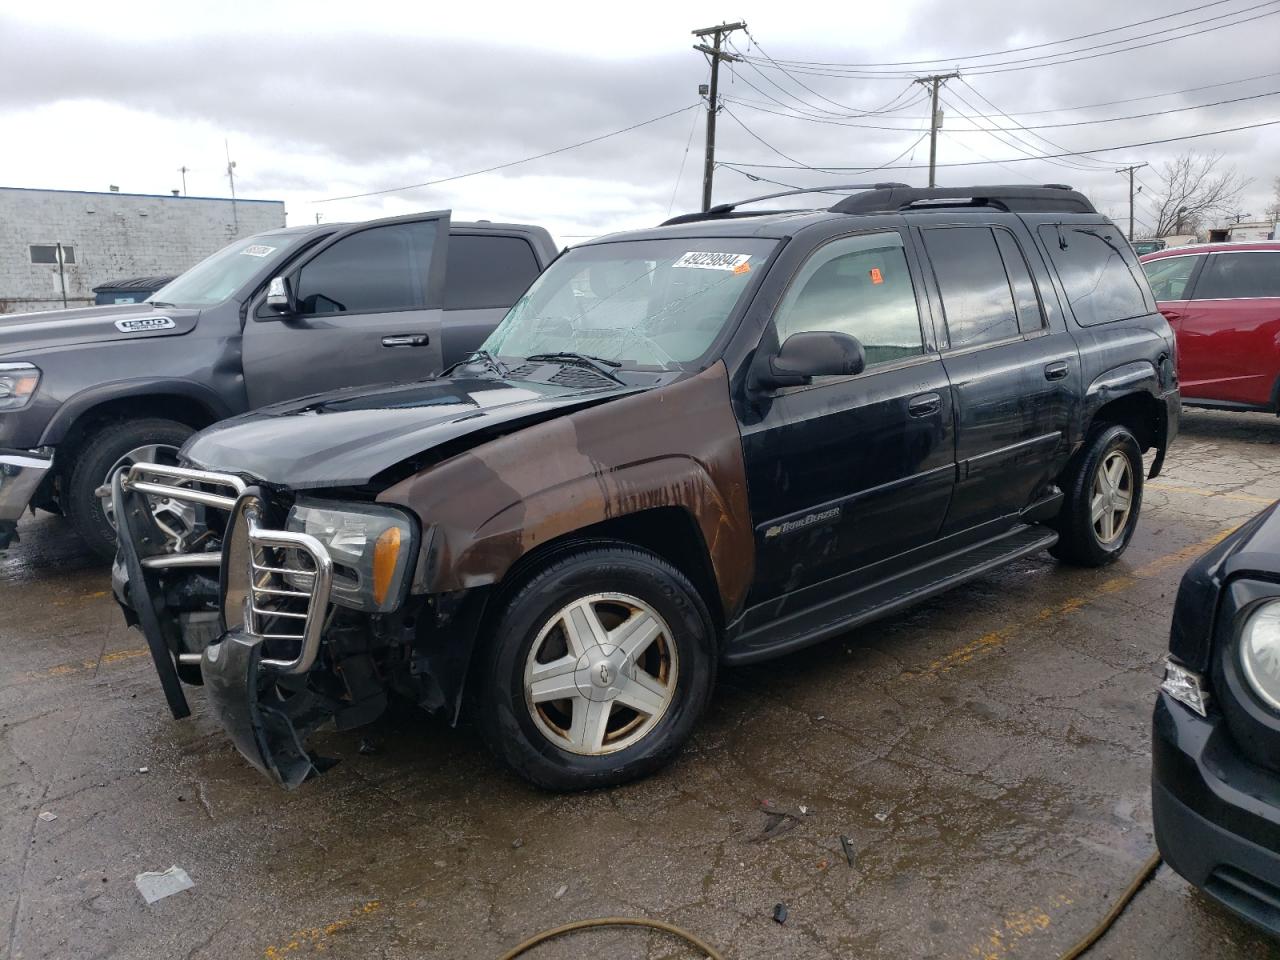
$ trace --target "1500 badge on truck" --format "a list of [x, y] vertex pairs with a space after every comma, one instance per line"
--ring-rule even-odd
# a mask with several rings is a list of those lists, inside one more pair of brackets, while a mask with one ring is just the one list
[[[1125, 551], [1140, 516], [1146, 450], [1155, 475], [1177, 430], [1179, 406], [1171, 333], [1122, 234], [1081, 195], [1063, 187], [983, 187], [919, 190], [884, 184], [818, 210], [748, 214], [727, 205], [650, 230], [606, 237], [568, 251], [541, 276], [466, 364], [432, 381], [303, 399], [226, 421], [189, 440], [177, 466], [138, 464], [116, 476], [112, 493], [123, 536], [112, 583], [130, 621], [142, 627], [174, 715], [189, 711], [181, 682], [204, 683], [207, 703], [248, 761], [288, 788], [322, 768], [304, 742], [325, 721], [346, 729], [376, 719], [394, 694], [453, 719], [470, 707], [493, 751], [531, 782], [560, 790], [613, 784], [651, 772], [675, 755], [709, 700], [719, 664], [753, 662], [823, 640], [1044, 548], [1072, 564], [1105, 565]], [[145, 498], [159, 495], [190, 506], [200, 530], [191, 550], [169, 554]]]
[[[69, 517], [87, 543], [105, 559], [115, 555], [115, 520], [107, 483], [114, 471], [137, 462], [176, 463], [177, 451], [193, 432], [233, 414], [284, 399], [345, 386], [419, 379], [463, 358], [483, 340], [556, 252], [549, 233], [540, 227], [487, 223], [453, 223], [447, 211], [342, 226], [330, 224], [277, 230], [234, 242], [172, 281], [144, 303], [0, 317], [0, 550], [16, 537], [16, 522], [28, 507], [58, 511]], [[149, 504], [171, 551], [192, 548], [197, 522], [189, 503], [157, 496]]]

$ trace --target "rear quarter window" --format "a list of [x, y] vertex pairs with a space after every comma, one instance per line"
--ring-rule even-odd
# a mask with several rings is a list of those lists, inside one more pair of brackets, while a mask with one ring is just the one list
[[1077, 322], [1085, 327], [1147, 314], [1150, 309], [1143, 287], [1142, 273], [1124, 236], [1112, 224], [1044, 224], [1039, 227], [1039, 236], [1057, 271]]

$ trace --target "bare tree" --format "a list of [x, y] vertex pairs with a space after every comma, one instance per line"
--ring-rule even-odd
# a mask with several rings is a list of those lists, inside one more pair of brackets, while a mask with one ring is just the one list
[[1266, 211], [1267, 216], [1274, 221], [1280, 220], [1280, 177], [1273, 178], [1273, 186], [1274, 194], [1273, 199]]
[[1190, 151], [1164, 164], [1159, 173], [1161, 185], [1151, 196], [1157, 216], [1154, 235], [1159, 236], [1195, 231], [1210, 218], [1230, 212], [1239, 196], [1252, 181], [1241, 176], [1234, 168], [1223, 164], [1222, 154], [1203, 154]]

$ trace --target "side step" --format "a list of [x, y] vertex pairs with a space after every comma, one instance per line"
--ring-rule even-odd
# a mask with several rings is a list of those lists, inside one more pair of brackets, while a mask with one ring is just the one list
[[884, 581], [876, 582], [778, 620], [771, 621], [744, 632], [730, 641], [723, 658], [728, 664], [745, 664], [785, 654], [828, 638], [926, 599], [1023, 557], [1053, 546], [1059, 537], [1056, 532], [1040, 526], [1024, 525], [999, 536], [943, 556]]

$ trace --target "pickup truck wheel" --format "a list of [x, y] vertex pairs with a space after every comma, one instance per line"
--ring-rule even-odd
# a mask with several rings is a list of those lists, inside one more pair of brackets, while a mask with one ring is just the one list
[[[178, 450], [193, 432], [192, 428], [174, 421], [156, 418], [113, 423], [93, 434], [79, 452], [70, 477], [64, 510], [79, 534], [96, 554], [108, 560], [115, 556], [115, 524], [109, 508], [110, 498], [100, 496], [100, 489], [109, 482], [117, 469], [141, 461], [176, 463]], [[151, 498], [153, 510], [162, 528], [177, 541], [190, 530], [190, 519], [184, 513], [186, 505], [166, 504], [156, 498]]]
[[1094, 567], [1105, 565], [1117, 559], [1128, 546], [1138, 521], [1143, 487], [1143, 464], [1140, 447], [1131, 431], [1123, 425], [1109, 425], [1093, 434], [1067, 481], [1064, 506], [1057, 523], [1060, 539], [1051, 552], [1061, 560], [1078, 565]]
[[527, 780], [550, 790], [573, 790], [614, 785], [649, 774], [669, 761], [680, 749], [709, 700], [716, 664], [713, 628], [702, 598], [684, 575], [658, 556], [626, 544], [592, 544], [555, 557], [510, 594], [500, 611], [481, 672], [479, 691], [480, 729], [493, 752]]

